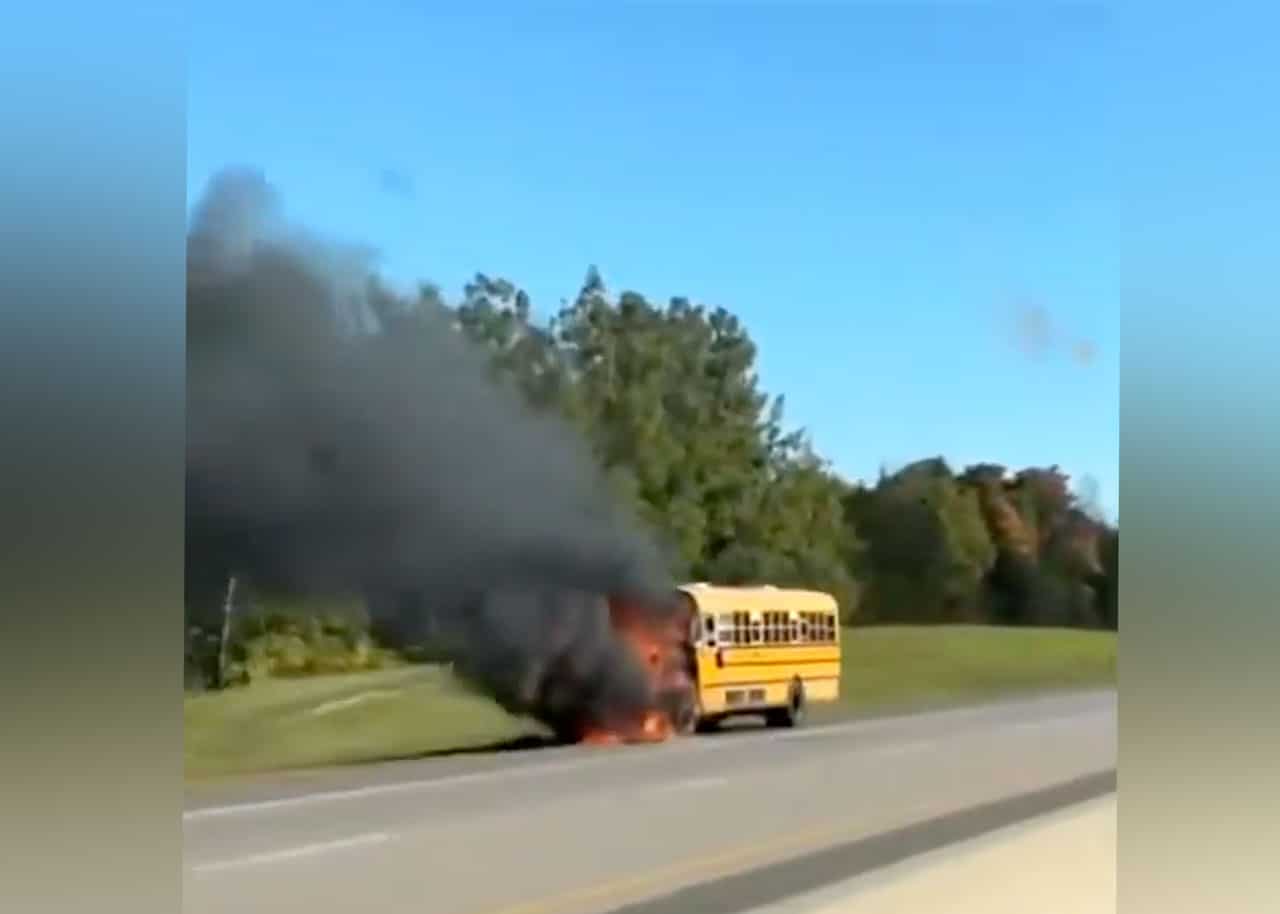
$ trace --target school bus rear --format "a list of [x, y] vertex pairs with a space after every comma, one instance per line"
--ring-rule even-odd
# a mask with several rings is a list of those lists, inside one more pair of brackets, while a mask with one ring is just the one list
[[692, 614], [690, 630], [693, 643], [699, 729], [708, 729], [734, 715], [761, 715], [773, 726], [794, 726], [802, 722], [810, 704], [835, 701], [839, 698], [841, 653], [838, 604], [831, 595], [816, 591], [762, 587], [719, 587], [691, 584], [681, 588]]

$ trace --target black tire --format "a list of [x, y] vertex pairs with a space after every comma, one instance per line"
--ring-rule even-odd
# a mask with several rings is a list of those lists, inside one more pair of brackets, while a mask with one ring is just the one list
[[689, 735], [697, 732], [700, 721], [695, 708], [685, 708], [673, 718], [675, 732], [679, 735]]
[[699, 715], [699, 706], [696, 698], [692, 693], [679, 690], [671, 690], [661, 696], [660, 705], [666, 712], [671, 722], [674, 733], [681, 735], [692, 734], [695, 730]]
[[700, 734], [707, 734], [715, 732], [719, 730], [721, 722], [721, 718], [716, 716], [710, 716], [706, 717], [701, 717], [696, 721], [695, 728], [696, 732]]
[[798, 677], [792, 682], [789, 692], [788, 703], [785, 707], [772, 709], [766, 714], [767, 725], [771, 727], [792, 728], [802, 725], [806, 715], [807, 705], [803, 683]]

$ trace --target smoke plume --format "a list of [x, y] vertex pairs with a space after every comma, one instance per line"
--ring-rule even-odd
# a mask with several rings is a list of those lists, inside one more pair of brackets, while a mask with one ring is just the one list
[[610, 629], [602, 598], [608, 594], [663, 610], [672, 591], [655, 548], [615, 507], [591, 455], [565, 424], [527, 411], [515, 394], [490, 381], [484, 360], [449, 323], [447, 312], [429, 300], [407, 303], [377, 286], [368, 253], [324, 242], [286, 225], [271, 188], [253, 172], [227, 172], [214, 179], [194, 215], [188, 238], [188, 598], [232, 570], [264, 585], [299, 591], [363, 594], [376, 615], [408, 638], [429, 628], [452, 650], [458, 667], [514, 712], [535, 714], [552, 723], [639, 709], [651, 701], [644, 672]]
[[1079, 366], [1090, 366], [1096, 359], [1098, 346], [1092, 341], [1084, 338], [1070, 339], [1042, 304], [1023, 302], [1016, 306], [1012, 315], [1011, 335], [1015, 346], [1031, 358], [1043, 358], [1060, 346], [1065, 346], [1071, 360]]

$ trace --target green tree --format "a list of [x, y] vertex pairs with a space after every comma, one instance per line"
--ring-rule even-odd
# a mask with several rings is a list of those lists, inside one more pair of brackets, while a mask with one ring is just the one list
[[1118, 595], [1119, 587], [1119, 530], [1111, 527], [1102, 534], [1100, 547], [1101, 563], [1103, 571], [1098, 588], [1098, 613], [1102, 625], [1113, 630], [1119, 629], [1119, 619]]
[[541, 409], [565, 409], [568, 395], [566, 388], [569, 380], [561, 354], [551, 330], [533, 322], [529, 295], [509, 281], [479, 273], [464, 288], [463, 298], [454, 310], [456, 326], [470, 339], [490, 352], [495, 375], [505, 382], [515, 383], [531, 406]]
[[723, 308], [708, 309], [677, 297], [660, 308], [633, 291], [612, 298], [598, 272], [592, 269], [575, 300], [556, 319], [556, 332], [574, 381], [572, 412], [592, 437], [600, 460], [639, 512], [670, 542], [679, 569], [696, 578], [728, 583], [785, 583], [829, 587], [851, 611], [857, 599], [851, 569], [852, 541], [841, 503], [844, 487], [812, 451], [801, 432], [783, 429], [783, 402], [760, 391], [755, 369], [756, 347], [739, 320]]
[[959, 483], [943, 459], [934, 458], [909, 465], [893, 475], [883, 477], [874, 489], [854, 491], [845, 503], [866, 540], [868, 582], [864, 617], [869, 621], [951, 622], [983, 620], [985, 612], [981, 583], [995, 558], [995, 549], [984, 523], [977, 494]]
[[784, 452], [773, 457], [755, 515], [742, 531], [742, 536], [708, 562], [708, 578], [725, 583], [761, 583], [823, 589], [836, 596], [846, 621], [852, 621], [858, 612], [861, 592], [855, 573], [861, 544], [845, 514], [843, 500], [848, 488], [806, 443], [797, 453]]
[[[510, 280], [477, 272], [453, 306], [429, 283], [407, 298], [371, 279], [361, 296], [316, 287], [317, 280], [266, 244], [248, 252], [257, 268], [238, 272], [205, 268], [224, 252], [205, 248], [197, 231], [189, 260], [188, 329], [192, 422], [219, 394], [218, 359], [228, 348], [250, 354], [238, 366], [268, 365], [275, 372], [338, 339], [412, 349], [424, 335], [451, 326], [488, 354], [495, 379], [513, 386], [533, 409], [558, 411], [584, 434], [615, 492], [667, 545], [674, 574], [728, 584], [768, 583], [826, 589], [838, 596], [847, 618], [865, 622], [979, 622], [1117, 626], [1118, 530], [1106, 524], [1086, 484], [1077, 498], [1058, 467], [1024, 469], [1013, 476], [997, 464], [978, 464], [956, 475], [941, 457], [918, 461], [867, 486], [850, 486], [816, 453], [804, 431], [786, 427], [784, 398], [762, 391], [756, 370], [757, 346], [737, 316], [678, 297], [660, 305], [631, 290], [613, 295], [593, 266], [575, 298], [549, 319], [538, 320], [528, 295]], [[188, 579], [193, 590], [214, 595], [224, 582], [228, 564], [219, 553], [221, 531], [188, 522]], [[269, 207], [269, 193], [251, 187], [246, 199], [254, 206]]]
[[643, 515], [670, 542], [684, 569], [695, 574], [740, 536], [742, 525], [751, 515], [769, 456], [761, 435], [761, 412], [767, 400], [756, 389], [752, 370], [755, 348], [735, 318], [721, 310], [710, 312], [674, 298], [665, 309], [656, 308], [638, 293], [625, 292], [613, 302], [594, 269], [576, 299], [557, 317], [557, 336], [567, 352], [575, 382], [573, 412], [592, 437], [600, 460]]

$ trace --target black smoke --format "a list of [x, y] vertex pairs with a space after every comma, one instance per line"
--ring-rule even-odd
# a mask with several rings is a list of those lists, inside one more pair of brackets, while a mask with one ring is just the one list
[[289, 592], [363, 594], [375, 616], [406, 639], [429, 629], [451, 650], [458, 666], [512, 711], [535, 714], [552, 723], [636, 709], [650, 702], [646, 678], [608, 626], [604, 597], [610, 595], [661, 608], [672, 591], [656, 549], [615, 506], [585, 445], [560, 420], [527, 411], [516, 393], [491, 381], [482, 355], [467, 344], [431, 295], [410, 302], [378, 285], [367, 253], [320, 241], [285, 224], [272, 189], [254, 172], [226, 172], [215, 179], [195, 212], [188, 236], [188, 427], [187, 502], [189, 605], [209, 601], [229, 572]]

